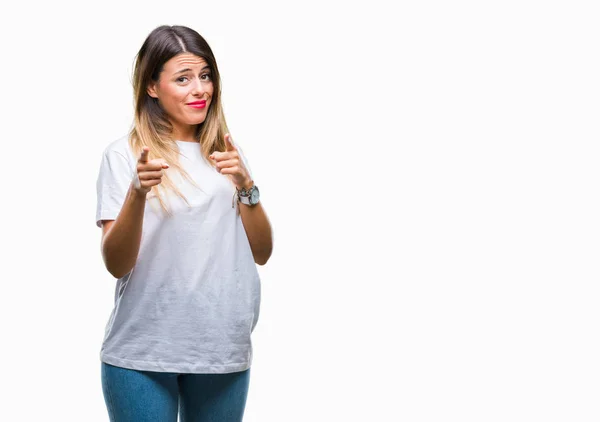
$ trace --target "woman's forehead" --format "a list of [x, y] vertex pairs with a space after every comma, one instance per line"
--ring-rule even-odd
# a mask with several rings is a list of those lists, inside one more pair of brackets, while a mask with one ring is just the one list
[[203, 58], [190, 53], [182, 53], [175, 56], [165, 63], [165, 70], [172, 72], [176, 72], [184, 69], [193, 68], [201, 69], [208, 65], [206, 61]]

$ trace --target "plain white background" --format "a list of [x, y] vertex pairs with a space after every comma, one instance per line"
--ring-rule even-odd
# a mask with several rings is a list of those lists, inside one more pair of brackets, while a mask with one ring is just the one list
[[598, 256], [600, 249], [598, 179], [600, 76], [598, 11], [592, 1], [493, 1], [367, 2], [119, 2], [90, 5], [83, 2], [27, 2], [3, 6], [0, 14], [2, 123], [2, 270], [0, 376], [3, 394], [0, 419], [15, 421], [108, 421], [100, 384], [99, 350], [113, 299], [114, 280], [104, 269], [100, 254], [100, 231], [95, 225], [96, 179], [103, 147], [128, 131], [132, 120], [131, 71], [135, 55], [149, 31], [161, 24], [186, 24], [202, 34], [214, 50], [222, 75], [224, 107], [233, 138], [246, 152], [275, 232], [275, 248], [270, 263], [260, 268], [263, 290], [261, 315], [253, 336], [255, 352], [245, 422], [348, 421], [599, 421], [600, 370]]

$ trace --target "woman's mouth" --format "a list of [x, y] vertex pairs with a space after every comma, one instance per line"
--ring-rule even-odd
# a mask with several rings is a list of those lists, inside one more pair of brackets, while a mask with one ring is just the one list
[[204, 108], [206, 105], [206, 100], [201, 100], [203, 101], [197, 101], [189, 103], [186, 104], [191, 107], [201, 109], [199, 108]]

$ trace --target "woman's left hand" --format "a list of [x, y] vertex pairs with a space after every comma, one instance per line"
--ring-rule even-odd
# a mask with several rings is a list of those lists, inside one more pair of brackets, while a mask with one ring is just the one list
[[236, 147], [232, 144], [230, 135], [229, 133], [225, 135], [226, 152], [214, 151], [209, 157], [215, 162], [217, 171], [224, 175], [228, 175], [234, 184], [238, 189], [251, 187], [252, 181], [249, 174], [240, 156]]

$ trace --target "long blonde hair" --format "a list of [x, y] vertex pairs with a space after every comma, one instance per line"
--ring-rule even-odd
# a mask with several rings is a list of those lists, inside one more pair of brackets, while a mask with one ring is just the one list
[[169, 163], [170, 169], [164, 173], [161, 184], [152, 187], [152, 191], [157, 197], [164, 212], [171, 216], [170, 210], [166, 202], [167, 191], [173, 191], [189, 205], [188, 201], [175, 185], [168, 173], [172, 171], [180, 172], [186, 179], [193, 183], [189, 175], [181, 166], [179, 160], [179, 148], [172, 138], [172, 126], [167, 115], [157, 99], [151, 97], [146, 91], [151, 82], [157, 82], [165, 63], [173, 57], [182, 53], [190, 53], [203, 58], [210, 67], [214, 91], [205, 121], [196, 127], [195, 137], [199, 142], [202, 155], [214, 166], [208, 158], [214, 151], [226, 151], [224, 136], [228, 130], [221, 103], [221, 82], [216, 60], [210, 47], [203, 37], [195, 31], [185, 26], [165, 26], [156, 27], [148, 36], [137, 54], [133, 76], [133, 84], [135, 108], [134, 113], [134, 124], [129, 136], [129, 142], [132, 150], [139, 158], [143, 145], [150, 148], [148, 159], [163, 158]]

